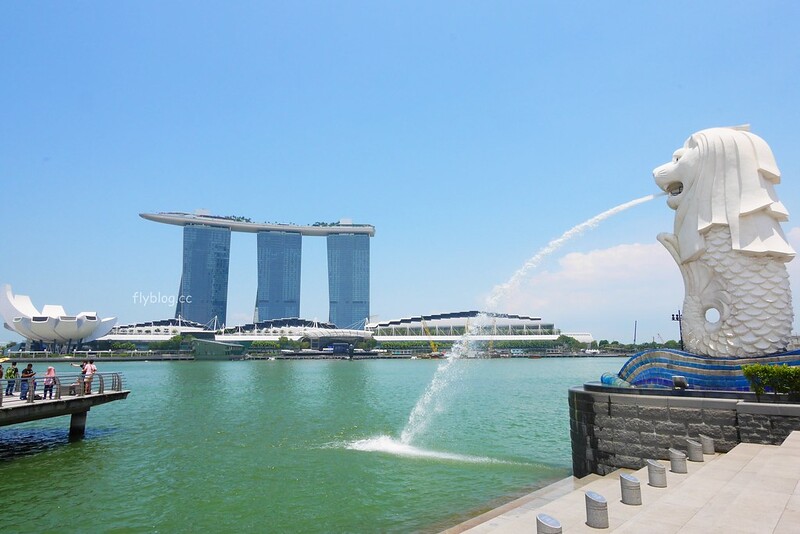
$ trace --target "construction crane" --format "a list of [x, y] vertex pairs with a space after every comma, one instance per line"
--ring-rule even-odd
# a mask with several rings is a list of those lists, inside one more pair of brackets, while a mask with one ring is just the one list
[[494, 352], [494, 337], [497, 335], [496, 317], [493, 317], [492, 330], [490, 334], [490, 337], [487, 348], [487, 355], [491, 358]]
[[425, 334], [428, 336], [431, 350], [431, 353], [434, 354], [439, 352], [438, 349], [437, 344], [434, 342], [433, 337], [427, 325], [423, 319], [421, 319], [421, 323]]

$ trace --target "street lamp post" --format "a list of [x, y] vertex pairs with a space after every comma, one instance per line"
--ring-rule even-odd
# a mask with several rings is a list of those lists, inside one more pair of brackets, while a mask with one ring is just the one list
[[682, 334], [682, 315], [680, 310], [678, 310], [676, 314], [672, 314], [672, 320], [674, 321], [678, 321], [679, 325], [679, 330], [680, 340], [679, 338], [681, 352], [682, 351], [684, 351], [684, 344]]

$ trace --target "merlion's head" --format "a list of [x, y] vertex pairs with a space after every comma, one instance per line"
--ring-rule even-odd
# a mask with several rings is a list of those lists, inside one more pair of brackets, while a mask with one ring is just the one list
[[730, 128], [712, 128], [695, 133], [673, 155], [672, 161], [656, 168], [653, 172], [657, 185], [669, 195], [667, 204], [676, 211], [674, 232], [677, 238], [681, 262], [687, 262], [697, 258], [705, 249], [704, 234], [716, 224], [730, 227], [732, 249], [755, 255], [772, 255], [788, 262], [794, 255], [794, 251], [786, 240], [779, 223], [788, 219], [788, 212], [776, 196], [773, 185], [780, 182], [780, 174], [771, 151], [765, 141], [750, 132], [747, 126]]

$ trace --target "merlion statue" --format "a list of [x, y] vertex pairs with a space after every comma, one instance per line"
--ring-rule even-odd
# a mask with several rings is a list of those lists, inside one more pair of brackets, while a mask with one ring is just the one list
[[672, 161], [653, 170], [656, 184], [669, 195], [667, 205], [676, 211], [673, 234], [661, 233], [657, 238], [669, 251], [679, 266], [686, 286], [681, 323], [684, 348], [696, 354], [718, 357], [739, 357], [767, 355], [786, 350], [794, 318], [786, 263], [793, 259], [795, 252], [785, 238], [780, 223], [788, 220], [788, 212], [775, 194], [774, 185], [780, 182], [780, 174], [771, 151], [764, 140], [749, 132], [749, 126], [728, 128], [712, 128], [695, 133], [673, 155]]

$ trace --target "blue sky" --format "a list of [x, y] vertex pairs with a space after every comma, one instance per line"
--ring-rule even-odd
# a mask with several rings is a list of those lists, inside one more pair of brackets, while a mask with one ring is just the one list
[[[144, 221], [138, 212], [209, 210], [215, 214], [302, 224], [346, 218], [377, 227], [372, 243], [371, 312], [380, 320], [423, 313], [486, 308], [485, 297], [554, 237], [611, 207], [657, 191], [650, 174], [693, 132], [708, 127], [748, 123], [773, 149], [784, 180], [776, 190], [793, 217], [784, 227], [796, 248], [800, 245], [800, 132], [800, 39], [796, 30], [800, 7], [797, 2], [119, 2], [3, 2], [0, 6], [0, 102], [0, 182], [2, 186], [0, 281], [39, 304], [61, 303], [70, 311], [90, 310], [128, 322], [170, 317], [175, 309], [162, 305], [141, 306], [131, 298], [136, 291], [175, 295], [181, 275], [181, 228]], [[683, 286], [676, 266], [655, 240], [656, 233], [672, 230], [672, 214], [661, 197], [618, 214], [550, 255], [497, 311], [538, 315], [565, 330], [630, 342], [636, 320], [639, 340], [678, 337], [670, 315], [682, 306]], [[235, 233], [232, 239], [228, 323], [251, 320], [256, 288], [255, 236]], [[327, 320], [325, 240], [304, 239], [301, 315]], [[795, 261], [790, 267], [794, 287], [800, 275]]]

